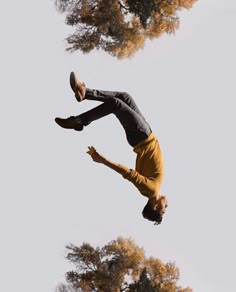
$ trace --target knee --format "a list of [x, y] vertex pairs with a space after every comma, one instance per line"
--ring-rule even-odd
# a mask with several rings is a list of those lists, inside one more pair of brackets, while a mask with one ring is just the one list
[[114, 109], [117, 109], [121, 107], [122, 103], [123, 102], [119, 99], [114, 97], [115, 98], [112, 98], [108, 101], [112, 106]]
[[128, 99], [132, 98], [131, 97], [131, 95], [129, 93], [125, 92], [119, 92], [118, 97], [119, 98], [123, 100]]

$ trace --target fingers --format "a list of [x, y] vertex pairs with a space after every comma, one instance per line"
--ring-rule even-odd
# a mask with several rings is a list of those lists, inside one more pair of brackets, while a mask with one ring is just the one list
[[96, 153], [96, 149], [92, 146], [88, 146], [88, 151], [86, 152], [90, 155], [94, 155], [92, 154]]

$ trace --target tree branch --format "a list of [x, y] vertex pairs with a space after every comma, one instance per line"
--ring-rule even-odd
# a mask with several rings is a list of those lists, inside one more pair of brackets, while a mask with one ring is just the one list
[[130, 287], [128, 286], [127, 286], [122, 289], [121, 287], [120, 292], [124, 291]]
[[123, 8], [128, 11], [129, 9], [120, 2], [122, 1], [118, 1], [118, 2], [121, 7], [122, 8]]

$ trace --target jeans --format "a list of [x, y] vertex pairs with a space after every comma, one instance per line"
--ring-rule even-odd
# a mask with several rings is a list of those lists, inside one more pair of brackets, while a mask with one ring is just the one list
[[76, 117], [84, 126], [86, 126], [91, 123], [91, 122], [113, 113], [118, 119], [123, 127], [125, 131], [127, 140], [129, 144], [133, 147], [143, 140], [147, 138], [152, 132], [150, 127], [141, 113], [133, 99], [130, 95], [124, 92], [105, 91], [90, 89], [86, 89], [85, 99], [98, 101], [102, 101], [102, 104], [88, 111], [83, 113]]

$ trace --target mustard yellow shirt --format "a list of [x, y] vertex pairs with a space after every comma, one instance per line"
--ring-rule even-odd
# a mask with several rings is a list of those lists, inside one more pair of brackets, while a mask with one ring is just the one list
[[133, 183], [137, 188], [141, 194], [149, 198], [155, 196], [155, 194], [159, 193], [160, 187], [163, 177], [163, 160], [161, 150], [158, 142], [154, 134], [152, 132], [148, 138], [142, 141], [134, 147], [133, 151], [137, 154], [135, 170], [129, 168], [120, 164], [118, 166], [118, 172], [126, 179]]

